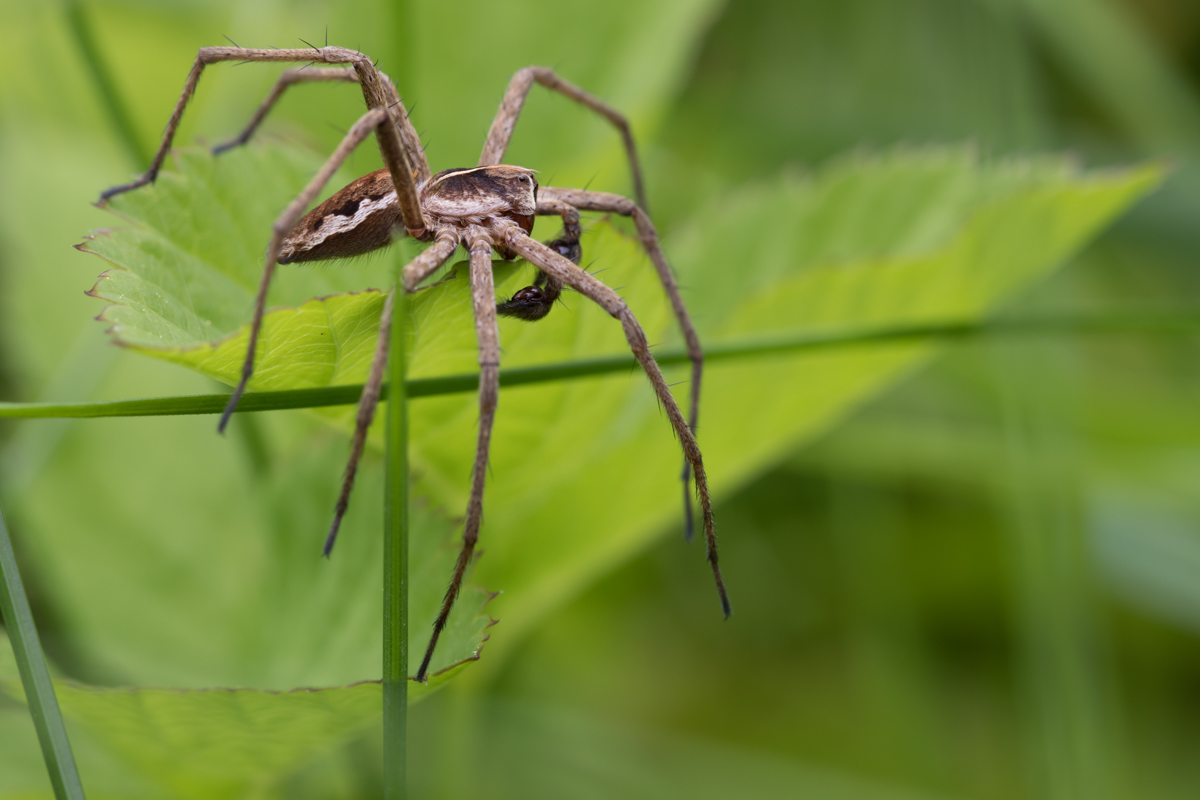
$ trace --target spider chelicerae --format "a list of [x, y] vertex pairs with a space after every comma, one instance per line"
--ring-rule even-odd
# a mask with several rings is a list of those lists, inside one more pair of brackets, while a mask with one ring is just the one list
[[[402, 269], [403, 288], [410, 293], [449, 260], [461, 244], [470, 254], [469, 276], [478, 343], [480, 422], [461, 552], [416, 678], [425, 681], [430, 660], [459, 591], [478, 538], [489, 448], [499, 391], [499, 314], [532, 321], [544, 318], [566, 287], [592, 300], [620, 322], [632, 352], [644, 370], [682, 446], [685, 526], [689, 539], [693, 528], [689, 483], [694, 474], [708, 556], [726, 617], [731, 611], [719, 568], [711, 502], [701, 454], [695, 438], [703, 362], [700, 344], [647, 212], [641, 172], [629, 123], [619, 112], [543, 67], [527, 67], [514, 74], [487, 137], [477, 166], [431, 173], [419, 137], [391, 80], [364, 54], [344, 48], [256, 49], [236, 47], [201, 48], [149, 169], [136, 180], [104, 191], [100, 201], [155, 181], [184, 112], [206, 65], [222, 62], [304, 62], [306, 66], [285, 71], [240, 136], [213, 149], [216, 153], [247, 142], [281, 94], [293, 84], [322, 81], [358, 83], [368, 107], [321, 169], [275, 221], [256, 298], [242, 376], [218, 424], [223, 432], [251, 378], [269, 285], [277, 264], [361, 255], [390, 244], [396, 236], [406, 235], [431, 245]], [[533, 170], [501, 163], [528, 93], [536, 82], [602, 115], [620, 132], [632, 172], [636, 201], [612, 193], [538, 186]], [[618, 294], [580, 267], [580, 211], [599, 211], [630, 217], [662, 282], [685, 339], [691, 363], [690, 418], [684, 417], [651, 353], [643, 329]], [[348, 502], [357, 468], [382, 389], [394, 302], [390, 294], [383, 308], [377, 345], [359, 404], [350, 456], [324, 550], [329, 555]], [[359, 178], [307, 213], [306, 209], [346, 157], [374, 131], [386, 168]], [[492, 273], [492, 251], [507, 259], [522, 257], [538, 269], [536, 282], [497, 304]], [[535, 216], [559, 216], [564, 224], [559, 238], [543, 243], [530, 238]]]

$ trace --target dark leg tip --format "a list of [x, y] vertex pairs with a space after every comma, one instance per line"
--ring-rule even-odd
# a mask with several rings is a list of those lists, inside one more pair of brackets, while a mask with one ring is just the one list
[[723, 592], [721, 596], [721, 601], [724, 619], [728, 620], [731, 616], [733, 612], [729, 599]]
[[237, 407], [244, 392], [250, 376], [244, 373], [241, 380], [230, 397], [222, 413], [221, 419], [218, 424], [218, 432], [223, 434], [231, 418]]
[[129, 183], [119, 185], [110, 188], [101, 193], [99, 200], [97, 204], [103, 207], [109, 199], [119, 194], [150, 184], [154, 183], [157, 174], [156, 172], [152, 175], [144, 175]]
[[329, 558], [329, 554], [334, 552], [334, 544], [337, 540], [337, 531], [342, 529], [342, 517], [346, 516], [346, 504], [338, 503], [337, 508], [334, 512], [334, 520], [329, 528], [329, 536], [325, 536], [325, 545], [320, 552], [325, 558]]
[[239, 139], [234, 139], [216, 145], [211, 149], [211, 153], [213, 156], [217, 156], [234, 148], [244, 143]]

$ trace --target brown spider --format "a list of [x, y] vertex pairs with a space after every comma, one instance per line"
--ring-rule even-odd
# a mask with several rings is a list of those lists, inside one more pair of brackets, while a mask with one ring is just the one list
[[[391, 80], [360, 52], [330, 46], [306, 49], [201, 48], [149, 169], [135, 181], [105, 190], [100, 201], [154, 181], [205, 65], [220, 62], [308, 62], [308, 66], [286, 71], [240, 136], [214, 149], [215, 153], [245, 143], [286, 88], [295, 83], [319, 81], [358, 82], [368, 107], [318, 173], [276, 220], [256, 300], [242, 376], [218, 424], [223, 432], [250, 379], [270, 281], [277, 264], [359, 255], [388, 245], [400, 227], [412, 238], [433, 243], [402, 270], [404, 289], [410, 293], [447, 261], [461, 244], [470, 254], [470, 282], [479, 349], [480, 423], [462, 549], [416, 679], [424, 681], [430, 660], [458, 593], [478, 537], [489, 448], [499, 388], [498, 313], [530, 321], [544, 318], [565, 286], [589, 298], [620, 321], [632, 351], [646, 373], [682, 445], [686, 535], [692, 534], [688, 479], [694, 471], [701, 508], [707, 552], [726, 617], [731, 613], [719, 568], [710, 499], [701, 454], [695, 438], [702, 367], [701, 347], [647, 213], [640, 170], [629, 125], [623, 115], [543, 67], [528, 67], [515, 73], [490, 129], [477, 167], [431, 173], [417, 134]], [[632, 172], [637, 203], [615, 194], [538, 186], [532, 170], [500, 164], [527, 95], [535, 81], [605, 116], [621, 133]], [[690, 425], [672, 396], [638, 322], [618, 294], [580, 268], [580, 210], [601, 211], [631, 217], [669, 297], [692, 360]], [[359, 404], [352, 448], [324, 553], [329, 554], [345, 512], [363, 447], [381, 393], [394, 299], [390, 294], [383, 309], [377, 347]], [[386, 168], [357, 179], [301, 218], [303, 212], [350, 153], [374, 131]], [[536, 283], [497, 305], [491, 266], [492, 250], [509, 259], [521, 256], [539, 269]], [[544, 244], [530, 238], [535, 215], [560, 216], [564, 227], [560, 237]], [[349, 66], [311, 67], [315, 62]]]

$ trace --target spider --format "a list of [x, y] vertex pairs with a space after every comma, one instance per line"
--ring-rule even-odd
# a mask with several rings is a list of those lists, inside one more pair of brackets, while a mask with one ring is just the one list
[[[488, 134], [477, 166], [431, 173], [421, 143], [392, 81], [363, 53], [333, 46], [304, 49], [257, 49], [221, 46], [200, 49], [149, 169], [134, 181], [105, 190], [100, 201], [154, 182], [205, 66], [219, 62], [305, 62], [306, 66], [285, 71], [240, 136], [214, 148], [215, 154], [247, 142], [282, 93], [293, 84], [321, 81], [358, 83], [368, 107], [315, 176], [275, 221], [256, 298], [242, 374], [217, 427], [223, 432], [251, 378], [269, 285], [277, 264], [356, 256], [387, 246], [400, 233], [431, 245], [402, 269], [403, 290], [411, 292], [449, 260], [461, 244], [469, 254], [469, 274], [479, 353], [479, 429], [460, 554], [416, 678], [425, 681], [430, 660], [457, 596], [478, 539], [489, 449], [499, 390], [499, 314], [534, 322], [545, 317], [565, 287], [592, 300], [620, 322], [631, 350], [648, 377], [682, 447], [686, 537], [690, 539], [693, 526], [688, 482], [694, 473], [707, 551], [725, 617], [732, 613], [719, 568], [711, 503], [701, 453], [695, 438], [703, 358], [700, 345], [648, 214], [637, 153], [627, 119], [614, 109], [544, 67], [530, 66], [514, 74]], [[538, 186], [533, 170], [501, 163], [528, 93], [536, 82], [602, 115], [620, 132], [632, 173], [636, 201], [605, 192]], [[619, 295], [580, 267], [580, 211], [599, 211], [630, 217], [665, 289], [686, 342], [691, 364], [690, 419], [685, 419], [649, 349], [644, 331]], [[351, 451], [324, 551], [329, 556], [346, 510], [366, 437], [381, 394], [394, 301], [390, 293], [382, 312], [377, 345], [359, 403]], [[357, 179], [305, 215], [304, 211], [349, 154], [374, 132], [386, 167]], [[539, 269], [534, 283], [497, 304], [492, 273], [492, 251], [509, 260], [520, 256]], [[559, 237], [543, 244], [530, 237], [535, 216], [559, 216], [564, 227]]]

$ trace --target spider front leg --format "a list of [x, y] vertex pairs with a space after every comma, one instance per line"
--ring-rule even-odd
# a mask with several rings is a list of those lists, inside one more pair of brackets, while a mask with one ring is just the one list
[[315, 68], [301, 67], [284, 71], [267, 97], [260, 105], [243, 131], [237, 136], [212, 148], [213, 155], [217, 155], [235, 147], [243, 145], [248, 142], [267, 115], [286, 90], [292, 86], [300, 83], [321, 82], [344, 82], [357, 83], [359, 78], [352, 67]]
[[428, 646], [416, 676], [417, 681], [424, 682], [432, 656], [456, 599], [476, 545], [483, 512], [483, 498], [490, 442], [499, 392], [499, 359], [500, 351], [490, 244], [488, 239], [478, 231], [467, 235], [470, 258], [470, 283], [477, 335], [480, 367], [479, 394], [480, 419], [476, 453], [472, 470], [471, 489], [464, 528], [462, 547]]
[[502, 162], [529, 91], [535, 82], [561, 94], [603, 116], [620, 132], [631, 170], [635, 196], [640, 207], [647, 208], [639, 160], [631, 128], [625, 116], [593, 95], [561, 78], [550, 67], [530, 66], [518, 71], [512, 78], [487, 136], [478, 166], [496, 165]]
[[[380, 329], [369, 375], [360, 397], [350, 455], [344, 473], [342, 487], [335, 508], [335, 514], [323, 550], [326, 557], [330, 555], [347, 508], [369, 428], [379, 401], [387, 358], [395, 294], [390, 292], [381, 314]], [[458, 240], [452, 235], [444, 233], [427, 249], [406, 265], [402, 273], [403, 290], [411, 292], [426, 277], [441, 267], [453, 255]]]
[[116, 195], [154, 182], [169, 150], [189, 100], [194, 94], [205, 66], [228, 61], [253, 62], [322, 62], [328, 64], [348, 64], [355, 73], [367, 105], [371, 109], [385, 109], [394, 124], [380, 127], [377, 136], [383, 158], [393, 178], [406, 228], [411, 235], [421, 239], [427, 234], [416, 190], [417, 185], [428, 178], [430, 173], [417, 133], [408, 119], [392, 82], [361, 52], [329, 46], [323, 48], [275, 50], [234, 47], [206, 47], [200, 49], [164, 132], [163, 137], [148, 169], [134, 181], [107, 189], [100, 197], [101, 203]]
[[551, 249], [527, 236], [518, 227], [512, 226], [504, 231], [506, 245], [554, 278], [595, 302], [620, 321], [631, 350], [647, 375], [680, 441], [686, 460], [695, 476], [702, 513], [707, 555], [715, 580], [724, 614], [727, 618], [732, 612], [718, 563], [717, 542], [706, 475], [699, 446], [650, 351], [644, 332], [627, 306], [616, 292]]
[[274, 224], [272, 237], [268, 248], [266, 262], [257, 292], [248, 340], [247, 351], [240, 379], [225, 408], [218, 425], [218, 430], [223, 433], [253, 373], [255, 357], [264, 314], [267, 294], [280, 253], [285, 241], [306, 209], [336, 170], [356, 147], [378, 127], [390, 125], [387, 110], [374, 107], [361, 117], [346, 135], [335, 151], [305, 188], [287, 207]]
[[[561, 295], [562, 284], [539, 269], [533, 285], [519, 290], [508, 300], [497, 305], [497, 312], [502, 315], [534, 322], [545, 317]], [[582, 257], [580, 239], [582, 234], [579, 211], [569, 204], [553, 199], [543, 200], [539, 199], [536, 208], [537, 216], [560, 216], [563, 221], [563, 229], [559, 238], [544, 243], [548, 246], [577, 265]]]

